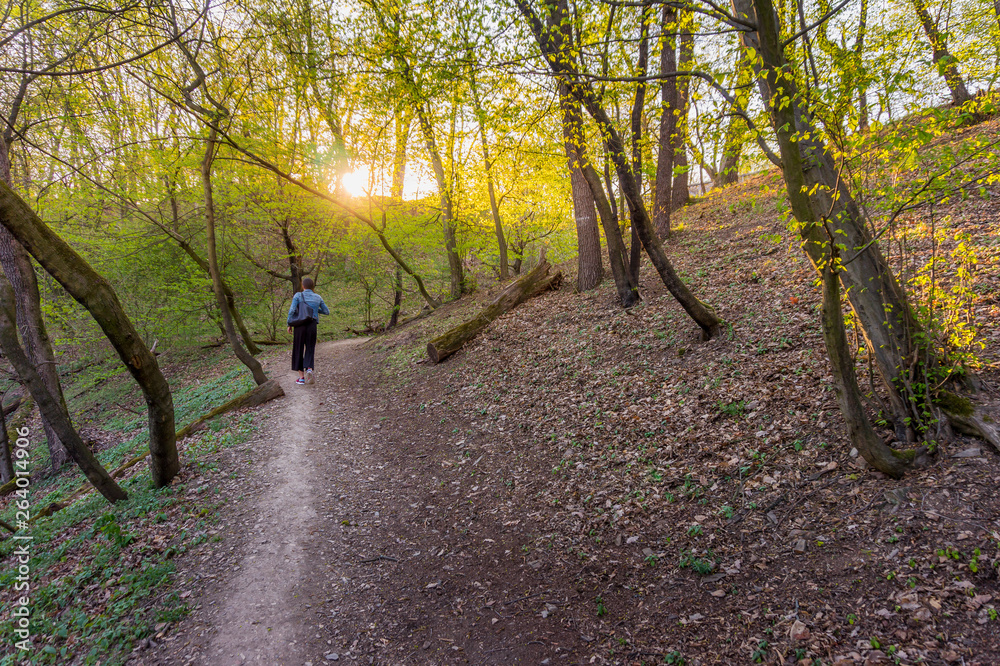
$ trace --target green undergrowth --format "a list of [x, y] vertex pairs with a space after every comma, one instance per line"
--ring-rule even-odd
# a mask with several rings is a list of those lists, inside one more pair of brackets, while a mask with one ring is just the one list
[[[211, 493], [188, 493], [184, 483], [157, 490], [153, 488], [146, 470], [121, 484], [130, 498], [113, 506], [94, 493], [67, 508], [35, 523], [29, 531], [31, 537], [30, 582], [32, 648], [28, 653], [14, 654], [11, 642], [5, 641], [0, 666], [12, 665], [27, 657], [30, 663], [122, 664], [139, 641], [163, 629], [163, 624], [180, 620], [190, 611], [180, 592], [173, 588], [174, 557], [211, 540], [217, 540], [211, 528], [224, 501]], [[214, 455], [223, 449], [245, 442], [257, 428], [259, 417], [251, 412], [238, 418], [222, 417], [191, 442], [181, 459], [207, 473], [215, 469]], [[18, 544], [9, 539], [0, 545], [0, 589], [13, 590], [19, 561], [13, 555]], [[0, 611], [0, 634], [8, 638], [15, 635], [9, 607]]]
[[[94, 393], [78, 393], [75, 383], [67, 386], [67, 394], [79, 397], [67, 399], [77, 424], [83, 422], [97, 429], [105, 443], [110, 439], [111, 445], [97, 451], [96, 456], [106, 469], [112, 470], [148, 449], [147, 417], [144, 413], [137, 415], [115, 407], [128, 397], [133, 389], [132, 379], [126, 372], [119, 382], [106, 381]], [[185, 367], [185, 376], [176, 376], [172, 378], [175, 419], [178, 429], [233, 397], [252, 389], [255, 385], [247, 370], [235, 360], [219, 358], [219, 353]], [[70, 464], [59, 474], [33, 478], [32, 484], [33, 505], [37, 510], [70, 495], [86, 479], [77, 468]], [[49, 459], [44, 437], [40, 431], [33, 433], [30, 461], [31, 470], [46, 469]], [[13, 507], [8, 506], [0, 513], [0, 517], [10, 522], [14, 514]], [[209, 367], [224, 370], [223, 374], [198, 378]], [[82, 414], [95, 413], [100, 420], [83, 421]], [[85, 375], [79, 379], [86, 384], [91, 381], [91, 376]], [[80, 404], [85, 395], [87, 403]], [[96, 374], [103, 374], [98, 367]]]
[[[24, 663], [122, 664], [139, 640], [156, 634], [158, 625], [181, 619], [189, 610], [172, 585], [173, 557], [207, 540], [221, 501], [211, 493], [188, 493], [183, 482], [156, 491], [142, 463], [138, 474], [120, 483], [130, 498], [111, 506], [96, 492], [33, 524], [27, 533], [32, 537], [30, 567], [31, 651], [18, 653], [14, 649], [14, 620], [10, 617], [19, 563], [14, 553], [19, 544], [10, 538], [0, 544], [0, 636], [0, 666]], [[132, 402], [138, 394], [128, 373], [113, 372], [112, 360], [73, 374], [65, 389], [76, 422], [98, 439], [97, 457], [109, 470], [149, 448], [145, 417], [116, 407], [120, 404], [144, 411], [145, 405]], [[183, 425], [254, 385], [248, 371], [219, 352], [197, 355], [164, 369], [172, 386], [177, 425]], [[189, 440], [181, 456], [184, 477], [193, 466], [201, 473], [214, 472], [216, 453], [246, 441], [257, 428], [261, 416], [249, 413], [215, 419], [206, 430]], [[77, 468], [70, 464], [58, 475], [33, 474], [29, 495], [32, 514], [68, 495], [86, 481]], [[32, 430], [30, 468], [38, 471], [49, 463], [43, 433]], [[8, 522], [15, 522], [14, 496], [6, 497], [0, 515]]]

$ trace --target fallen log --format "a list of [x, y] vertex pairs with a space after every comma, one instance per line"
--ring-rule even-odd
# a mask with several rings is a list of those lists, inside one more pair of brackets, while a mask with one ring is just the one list
[[427, 346], [427, 352], [432, 362], [439, 363], [456, 352], [497, 318], [524, 302], [551, 289], [557, 289], [562, 280], [562, 272], [557, 270], [554, 274], [549, 275], [550, 265], [543, 256], [537, 266], [531, 271], [506, 287], [474, 318], [453, 328], [430, 341]]

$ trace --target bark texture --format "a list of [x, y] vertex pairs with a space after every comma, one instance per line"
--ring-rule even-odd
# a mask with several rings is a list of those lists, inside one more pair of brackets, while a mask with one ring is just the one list
[[957, 59], [949, 52], [945, 38], [939, 31], [928, 10], [926, 0], [911, 0], [915, 11], [932, 49], [932, 59], [946, 83], [950, 91], [953, 103], [958, 107], [971, 99], [965, 83], [957, 67]]
[[21, 347], [17, 334], [15, 322], [15, 295], [8, 281], [0, 281], [0, 344], [5, 356], [18, 373], [40, 410], [55, 430], [69, 453], [94, 487], [111, 503], [127, 499], [127, 495], [100, 464], [72, 426], [66, 408], [48, 389], [45, 383]]
[[169, 387], [153, 356], [125, 313], [111, 286], [61, 238], [56, 234], [4, 183], [0, 183], [0, 222], [42, 266], [51, 275], [82, 305], [91, 313], [142, 390], [149, 414], [151, 477], [157, 488], [168, 484], [180, 469], [175, 442], [173, 402]]
[[222, 280], [218, 262], [216, 243], [214, 199], [212, 181], [212, 171], [217, 143], [217, 135], [214, 128], [210, 130], [201, 167], [201, 174], [204, 196], [207, 244], [208, 265], [213, 284], [213, 288], [223, 321], [224, 331], [236, 356], [251, 372], [257, 385], [264, 384], [268, 379], [257, 359], [243, 347], [234, 327]]
[[[905, 295], [880, 250], [868, 232], [858, 206], [841, 178], [832, 156], [823, 143], [812, 119], [802, 106], [796, 84], [782, 53], [778, 18], [771, 0], [732, 0], [736, 14], [754, 21], [759, 27], [758, 31], [740, 33], [744, 48], [760, 56], [755, 72], [777, 136], [786, 187], [793, 213], [800, 224], [804, 250], [819, 273], [827, 257], [824, 251], [828, 238], [824, 224], [845, 248], [840, 279], [889, 394], [894, 419], [897, 425], [924, 422], [923, 408], [907, 391], [913, 381], [923, 379], [913, 374], [923, 372], [914, 359], [922, 358], [914, 339], [919, 330]], [[913, 433], [896, 431], [900, 439], [913, 439]], [[788, 104], [772, 104], [771, 99], [788, 100]]]
[[653, 223], [657, 234], [662, 240], [670, 237], [670, 229], [671, 198], [673, 178], [675, 117], [674, 112], [677, 106], [677, 78], [666, 75], [677, 70], [676, 53], [676, 29], [677, 13], [675, 8], [665, 5], [662, 10], [661, 29], [661, 47], [660, 72], [663, 77], [660, 84], [661, 104], [656, 175], [653, 208]]
[[0, 483], [6, 483], [14, 479], [13, 459], [7, 427], [5, 410], [0, 409]]
[[[687, 149], [690, 77], [676, 77], [676, 107], [674, 111], [675, 118], [672, 136], [673, 164], [674, 177], [670, 199], [671, 212], [675, 211], [688, 203], [690, 199]], [[680, 72], [692, 69], [694, 48], [693, 15], [690, 10], [682, 10], [679, 15], [679, 55], [677, 65]]]
[[[27, 252], [6, 228], [0, 226], [0, 266], [14, 290], [16, 302], [16, 323], [27, 354], [49, 390], [65, 408], [65, 400], [58, 374], [53, 350], [42, 316], [39, 290], [35, 273]], [[12, 186], [10, 155], [10, 143], [15, 135], [13, 128], [23, 98], [27, 91], [24, 79], [12, 105], [10, 116], [4, 119], [6, 127], [0, 128], [0, 177], [8, 186]], [[41, 417], [53, 471], [59, 469], [69, 458], [69, 454], [46, 417]]]
[[830, 359], [835, 392], [841, 413], [846, 422], [849, 439], [866, 461], [876, 469], [893, 478], [901, 478], [909, 465], [891, 449], [885, 445], [872, 428], [862, 403], [854, 366], [854, 361], [850, 353], [841, 309], [840, 286], [836, 267], [837, 253], [833, 252], [822, 269], [823, 282], [822, 327], [825, 344]]
[[551, 266], [543, 257], [539, 264], [531, 271], [503, 289], [498, 296], [475, 317], [471, 320], [453, 328], [430, 341], [427, 347], [428, 355], [432, 362], [439, 363], [459, 350], [497, 318], [525, 301], [546, 291], [557, 288], [561, 284], [562, 275], [560, 271], [549, 274]]

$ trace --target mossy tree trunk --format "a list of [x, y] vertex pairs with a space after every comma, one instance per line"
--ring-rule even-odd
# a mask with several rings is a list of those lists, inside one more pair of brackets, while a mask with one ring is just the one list
[[127, 498], [127, 494], [122, 490], [98, 461], [71, 424], [66, 407], [49, 390], [45, 382], [23, 350], [17, 335], [15, 308], [15, 297], [12, 287], [5, 279], [0, 279], [0, 345], [6, 358], [13, 366], [46, 419], [52, 426], [68, 452], [92, 484], [108, 501], [113, 503]]
[[841, 307], [840, 282], [837, 275], [839, 259], [837, 250], [833, 247], [822, 269], [823, 292], [822, 311], [822, 326], [824, 341], [830, 361], [836, 396], [841, 413], [846, 422], [849, 439], [866, 461], [876, 469], [893, 478], [901, 478], [908, 466], [902, 457], [886, 446], [874, 431], [866, 414], [856, 376], [853, 358], [850, 353]]
[[28, 252], [65, 288], [68, 293], [91, 313], [142, 390], [148, 408], [152, 481], [158, 488], [168, 484], [180, 469], [176, 448], [174, 410], [170, 389], [152, 354], [127, 316], [110, 284], [37, 216], [32, 209], [4, 183], [0, 182], [0, 224], [7, 228]]
[[926, 366], [914, 361], [926, 356], [916, 343], [920, 330], [905, 294], [880, 250], [867, 230], [862, 214], [849, 189], [845, 184], [798, 89], [793, 70], [784, 57], [779, 19], [771, 0], [732, 0], [735, 14], [756, 24], [759, 30], [739, 33], [743, 46], [754, 57], [755, 69], [763, 98], [770, 113], [780, 150], [783, 175], [793, 214], [798, 222], [804, 250], [819, 273], [827, 258], [828, 232], [834, 237], [843, 254], [843, 268], [839, 276], [890, 398], [890, 406], [900, 439], [914, 440], [925, 427], [929, 426], [926, 407], [929, 397], [915, 392], [914, 386], [926, 385]]

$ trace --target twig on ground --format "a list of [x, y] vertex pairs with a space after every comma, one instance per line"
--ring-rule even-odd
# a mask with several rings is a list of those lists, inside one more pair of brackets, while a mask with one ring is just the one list
[[371, 563], [383, 560], [388, 561], [394, 562], [398, 562], [398, 559], [390, 556], [380, 555], [379, 556], [364, 560], [359, 561], [358, 564], [362, 564]]
[[548, 592], [544, 591], [516, 599], [504, 602], [503, 604], [504, 606], [516, 603], [537, 597], [545, 594]]

